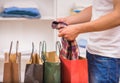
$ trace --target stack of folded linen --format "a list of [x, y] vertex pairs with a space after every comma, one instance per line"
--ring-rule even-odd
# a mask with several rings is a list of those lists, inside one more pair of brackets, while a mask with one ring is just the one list
[[4, 3], [3, 7], [3, 11], [1, 12], [1, 16], [4, 17], [18, 17], [33, 18], [40, 18], [41, 17], [38, 5], [34, 2], [30, 1], [11, 1], [13, 2], [8, 2]]

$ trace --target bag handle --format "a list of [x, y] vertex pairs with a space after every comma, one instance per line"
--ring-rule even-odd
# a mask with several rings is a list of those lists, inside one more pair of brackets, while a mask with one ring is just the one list
[[[56, 53], [58, 56], [60, 54], [61, 48], [61, 45], [60, 41], [56, 41]], [[58, 51], [59, 53], [59, 54], [58, 54], [57, 53]]]
[[42, 46], [42, 52], [41, 57], [45, 63], [46, 60], [46, 51], [47, 53], [46, 48], [47, 48], [46, 41], [43, 41]]
[[17, 41], [16, 46], [16, 62], [19, 62], [19, 58], [18, 54], [19, 52], [18, 51], [19, 45], [19, 41]]
[[[9, 53], [9, 62], [10, 60], [11, 53], [12, 51], [13, 41], [11, 41]], [[16, 60], [17, 62], [17, 58], [18, 56], [17, 57], [18, 54], [19, 41], [17, 41], [16, 46]]]
[[42, 62], [43, 61], [41, 57], [42, 57], [42, 42], [40, 40], [39, 45], [39, 60], [40, 58]]
[[16, 55], [18, 55], [18, 53], [19, 41], [17, 41], [16, 46]]
[[9, 56], [8, 59], [10, 62], [10, 57], [12, 49], [13, 43], [13, 41], [11, 41], [9, 52]]
[[34, 51], [34, 43], [32, 41], [32, 51], [31, 55], [33, 55]]
[[39, 57], [41, 57], [41, 52], [42, 42], [40, 40], [39, 45]]
[[9, 57], [11, 54], [13, 44], [13, 41], [11, 41], [9, 52]]
[[30, 58], [31, 62], [33, 63], [32, 57], [34, 52], [34, 43], [32, 41], [32, 50]]

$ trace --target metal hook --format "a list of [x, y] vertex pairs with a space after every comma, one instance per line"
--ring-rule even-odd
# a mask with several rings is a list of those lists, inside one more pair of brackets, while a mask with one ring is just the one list
[[18, 53], [19, 41], [17, 41], [16, 46], [16, 56]]
[[11, 55], [12, 45], [13, 45], [13, 41], [11, 41], [9, 53], [9, 57]]
[[43, 41], [42, 46], [42, 53], [41, 57], [45, 63], [46, 57], [46, 47], [47, 49], [46, 43], [47, 42]]
[[31, 55], [33, 55], [34, 51], [34, 43], [32, 41], [32, 51]]
[[39, 42], [39, 56], [41, 56], [41, 50], [42, 42]]
[[47, 49], [46, 42], [47, 41], [43, 41], [42, 50], [42, 51], [46, 53], [46, 47]]
[[31, 61], [34, 51], [34, 43], [32, 41], [32, 50], [30, 59]]
[[58, 48], [59, 50], [59, 54], [61, 50], [61, 45], [59, 41], [57, 41], [56, 44], [56, 53]]

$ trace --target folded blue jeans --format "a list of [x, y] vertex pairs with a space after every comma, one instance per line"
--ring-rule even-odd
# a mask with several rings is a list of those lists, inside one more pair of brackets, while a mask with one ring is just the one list
[[120, 83], [119, 80], [120, 82], [120, 58], [116, 58], [106, 57], [98, 55], [92, 54], [88, 52], [87, 51], [87, 55], [86, 56], [88, 60], [88, 65], [89, 79], [89, 83]]

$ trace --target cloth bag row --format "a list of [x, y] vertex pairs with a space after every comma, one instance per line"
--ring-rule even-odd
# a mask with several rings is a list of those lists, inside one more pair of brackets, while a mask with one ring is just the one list
[[[34, 50], [34, 43], [32, 43], [32, 52], [30, 58], [26, 64], [25, 72], [24, 83], [88, 83], [88, 76], [87, 59], [83, 58], [80, 57], [79, 59], [75, 60], [69, 60], [64, 58], [61, 52], [62, 47], [59, 41], [57, 41], [55, 47], [56, 45], [56, 50], [51, 52], [47, 52], [46, 48], [47, 48], [46, 42], [44, 41], [41, 43], [40, 41], [39, 48], [39, 53], [35, 53]], [[18, 42], [16, 48], [16, 53], [11, 53], [11, 48], [13, 47], [10, 47], [10, 49], [9, 53], [5, 53], [4, 73], [3, 80], [4, 83], [21, 83], [21, 76], [20, 72], [21, 66], [21, 55], [18, 51]]]

